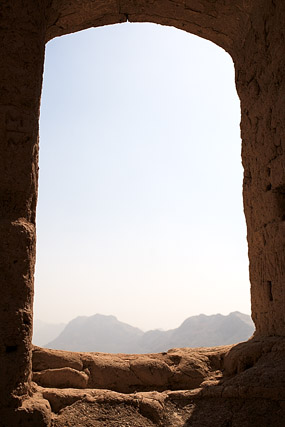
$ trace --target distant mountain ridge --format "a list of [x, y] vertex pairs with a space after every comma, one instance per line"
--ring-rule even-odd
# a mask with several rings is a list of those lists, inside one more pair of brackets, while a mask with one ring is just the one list
[[254, 325], [249, 315], [235, 311], [226, 316], [219, 314], [209, 316], [202, 314], [187, 318], [178, 328], [166, 331], [157, 330], [153, 330], [146, 332], [125, 323], [121, 322], [114, 316], [109, 316], [98, 314], [89, 317], [85, 316], [78, 317], [69, 322], [57, 338], [48, 343], [44, 347], [63, 350], [89, 352], [128, 353], [146, 353], [167, 351], [168, 349], [178, 347], [205, 347], [232, 344], [246, 340], [254, 333]]

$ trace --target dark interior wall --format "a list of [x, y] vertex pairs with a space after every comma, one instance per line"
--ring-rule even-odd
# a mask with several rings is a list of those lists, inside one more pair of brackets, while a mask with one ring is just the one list
[[0, 183], [0, 283], [1, 288], [0, 311], [1, 328], [0, 337], [0, 398], [1, 404], [10, 405], [11, 396], [25, 394], [31, 370], [31, 345], [32, 323], [33, 283], [35, 256], [35, 215], [37, 196], [38, 164], [38, 119], [44, 55], [45, 22], [43, 5], [39, 2], [29, 1], [11, 1], [3, 0], [0, 4], [0, 47], [1, 51], [0, 70]]
[[253, 0], [179, 0], [175, 1], [125, 0], [53, 0], [2, 0], [0, 6], [0, 42], [1, 50], [0, 73], [0, 172], [1, 212], [0, 221], [1, 286], [0, 317], [2, 326], [0, 336], [0, 393], [1, 405], [7, 408], [17, 404], [17, 396], [24, 396], [29, 390], [29, 380], [31, 372], [31, 352], [33, 280], [35, 257], [35, 214], [37, 195], [38, 163], [38, 120], [44, 56], [44, 43], [51, 38], [94, 26], [129, 21], [143, 21], [175, 26], [215, 42], [231, 54], [235, 62], [237, 90], [241, 100], [244, 178], [244, 204], [248, 233], [253, 318], [256, 325], [257, 335], [285, 335], [284, 322], [284, 198], [285, 190], [284, 167], [284, 36], [285, 9], [283, 1]]
[[244, 183], [243, 188], [244, 208], [247, 225], [250, 271], [252, 315], [258, 335], [285, 335], [285, 295], [284, 291], [285, 277], [285, 150], [284, 134], [285, 86], [284, 78], [285, 62], [284, 24], [285, 20], [285, 4], [280, 1], [257, 2], [250, 16], [250, 29], [244, 42], [234, 54], [237, 90], [241, 100], [241, 112], [242, 158], [244, 169]]

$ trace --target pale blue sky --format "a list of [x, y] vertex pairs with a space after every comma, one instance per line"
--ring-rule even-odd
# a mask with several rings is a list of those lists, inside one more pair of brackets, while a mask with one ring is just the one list
[[37, 220], [38, 237], [35, 292], [35, 317], [48, 322], [66, 322], [79, 315], [113, 314], [121, 320], [143, 329], [176, 327], [187, 317], [197, 314], [228, 313], [235, 310], [250, 313], [248, 266], [245, 221], [242, 206], [242, 180], [239, 102], [234, 85], [234, 68], [230, 56], [214, 44], [176, 29], [150, 24], [122, 24], [84, 31], [52, 40], [47, 44], [40, 126], [40, 181]]

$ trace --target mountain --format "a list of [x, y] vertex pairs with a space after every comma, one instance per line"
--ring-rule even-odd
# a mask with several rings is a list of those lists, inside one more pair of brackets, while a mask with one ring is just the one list
[[232, 344], [246, 340], [254, 333], [254, 326], [250, 316], [237, 312], [233, 312], [226, 316], [219, 314], [207, 316], [203, 314], [196, 316], [190, 317], [183, 322], [179, 327], [158, 336], [159, 340], [156, 345], [153, 343], [146, 348], [147, 352], [152, 351], [164, 351], [174, 347], [205, 347]]
[[42, 346], [48, 342], [52, 341], [54, 339], [62, 332], [66, 325], [66, 324], [62, 323], [56, 324], [50, 324], [37, 319], [35, 319], [33, 329], [33, 338], [32, 340], [33, 344], [38, 346]]
[[114, 353], [126, 352], [127, 353], [135, 352], [139, 340], [143, 333], [140, 329], [131, 326], [125, 323], [118, 321], [115, 316], [109, 316], [97, 314], [90, 317], [84, 316], [78, 317], [69, 322], [61, 334], [56, 339], [49, 343], [46, 347], [57, 349], [75, 351], [94, 351]]
[[49, 348], [73, 351], [121, 353], [146, 353], [167, 351], [168, 349], [178, 347], [204, 347], [231, 344], [247, 340], [254, 333], [254, 325], [249, 315], [238, 312], [233, 312], [226, 316], [219, 314], [209, 316], [202, 314], [187, 318], [178, 328], [166, 331], [156, 330], [152, 330], [145, 333], [141, 330], [119, 321], [115, 316], [108, 316], [97, 314], [90, 317], [85, 316], [79, 317], [69, 322], [57, 338], [48, 343], [45, 347]]

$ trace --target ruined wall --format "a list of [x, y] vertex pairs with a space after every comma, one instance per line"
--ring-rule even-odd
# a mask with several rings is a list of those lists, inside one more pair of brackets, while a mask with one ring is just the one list
[[44, 55], [44, 43], [53, 37], [91, 27], [127, 21], [151, 22], [173, 26], [206, 38], [218, 44], [231, 54], [235, 62], [237, 90], [241, 100], [244, 178], [244, 205], [248, 231], [253, 320], [256, 325], [256, 335], [285, 335], [284, 315], [284, 225], [285, 221], [284, 136], [284, 35], [285, 7], [282, 0], [165, 0], [158, 1], [142, 0], [12, 0], [2, 0], [0, 4], [0, 46], [1, 50], [0, 73], [0, 213], [1, 294], [0, 307], [1, 332], [0, 337], [0, 396], [3, 413], [11, 414], [11, 407], [19, 405], [22, 397], [30, 391], [33, 282], [35, 255], [35, 214], [37, 195], [38, 163], [38, 119]]
[[285, 212], [285, 142], [284, 138], [285, 84], [284, 80], [285, 62], [285, 48], [284, 33], [285, 11], [284, 2], [264, 1], [256, 4], [250, 17], [250, 30], [243, 44], [236, 51], [233, 56], [235, 61], [237, 90], [241, 100], [241, 111], [242, 157], [244, 169], [244, 184], [243, 188], [244, 208], [247, 224], [250, 270], [252, 309], [252, 316], [256, 326], [257, 334], [268, 335], [279, 335], [284, 336], [285, 330]]
[[0, 207], [0, 284], [1, 288], [0, 309], [1, 332], [0, 337], [0, 401], [3, 406], [17, 404], [17, 399], [11, 400], [11, 396], [26, 393], [31, 367], [32, 306], [33, 302], [33, 282], [35, 255], [35, 215], [37, 196], [38, 164], [38, 118], [43, 66], [45, 29], [44, 22], [44, 10], [39, 2], [28, 2], [24, 5], [19, 1], [12, 2], [3, 0], [0, 5], [0, 42], [1, 50], [0, 73]]

